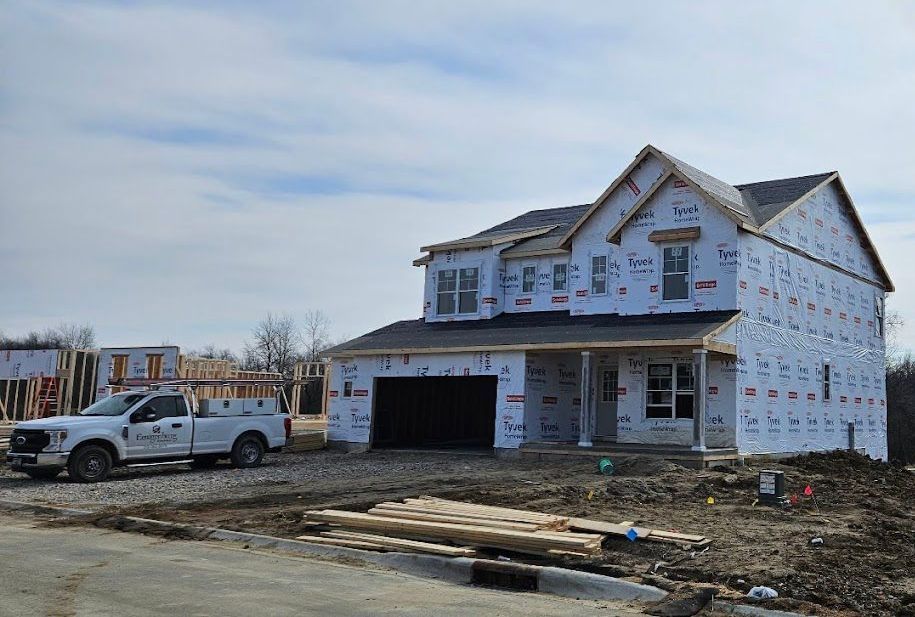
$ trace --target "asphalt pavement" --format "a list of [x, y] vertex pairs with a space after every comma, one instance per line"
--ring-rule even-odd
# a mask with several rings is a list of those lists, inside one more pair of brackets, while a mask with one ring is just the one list
[[54, 527], [25, 513], [15, 516], [0, 513], [0, 616], [41, 615], [52, 617], [73, 617], [117, 614], [126, 616], [179, 615], [185, 616], [318, 615], [350, 616], [389, 615], [481, 616], [486, 615], [562, 616], [599, 615], [610, 617], [636, 617], [642, 614], [619, 603], [579, 601], [535, 593], [525, 593], [456, 585], [337, 561], [279, 555], [213, 542], [174, 541], [126, 533], [79, 527]]

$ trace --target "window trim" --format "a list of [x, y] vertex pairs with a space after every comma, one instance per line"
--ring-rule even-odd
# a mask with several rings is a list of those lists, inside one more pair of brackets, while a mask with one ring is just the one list
[[[677, 359], [671, 359], [646, 363], [644, 375], [644, 393], [642, 411], [646, 420], [693, 422], [695, 411], [695, 369], [693, 360]], [[671, 395], [670, 416], [656, 417], [648, 416], [649, 378], [650, 366], [663, 365], [671, 367]], [[685, 365], [690, 367], [692, 371], [693, 388], [686, 390], [679, 389], [677, 370], [679, 365]], [[692, 394], [693, 402], [689, 409], [690, 417], [677, 417], [677, 394]], [[654, 407], [669, 407], [666, 405], [650, 405]], [[651, 390], [664, 392], [665, 390]]]
[[[568, 261], [558, 261], [552, 263], [552, 278], [551, 283], [553, 292], [568, 292], [568, 268], [569, 264]], [[556, 288], [556, 269], [558, 265], [564, 267], [564, 276], [562, 288]]]
[[[670, 242], [659, 245], [660, 255], [659, 281], [660, 303], [669, 303], [690, 302], [693, 298], [693, 282], [692, 271], [693, 249], [693, 243], [679, 241], [677, 242]], [[664, 250], [672, 248], [687, 248], [688, 253], [687, 258], [687, 269], [685, 273], [687, 276], [687, 296], [684, 298], [665, 299], [665, 274], [678, 275], [685, 272], [677, 272], [665, 273], [665, 267]]]
[[[609, 267], [610, 263], [608, 254], [591, 254], [589, 261], [589, 295], [596, 296], [605, 296], [609, 294]], [[594, 278], [595, 274], [594, 269], [594, 260], [602, 258], [605, 260], [604, 267], [604, 292], [594, 292]]]
[[[521, 263], [521, 286], [518, 295], [529, 296], [536, 294], [538, 289], [538, 266], [536, 262]], [[533, 268], [533, 282], [531, 291], [524, 291], [525, 281], [525, 270], [529, 268]]]

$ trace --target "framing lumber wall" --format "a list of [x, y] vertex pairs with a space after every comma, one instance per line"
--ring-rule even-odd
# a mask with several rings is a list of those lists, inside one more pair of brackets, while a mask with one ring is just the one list
[[[58, 350], [56, 371], [54, 375], [43, 376], [56, 378], [57, 401], [45, 415], [72, 415], [93, 403], [95, 399], [95, 384], [98, 367], [98, 352], [93, 350], [82, 350], [69, 349]], [[5, 422], [34, 419], [40, 416], [39, 403], [42, 376], [31, 377], [0, 379], [0, 418]]]
[[[330, 362], [297, 362], [294, 368], [290, 400], [290, 413], [295, 416], [310, 415], [327, 415], [327, 397], [329, 381], [326, 377], [330, 367]], [[316, 410], [311, 403], [318, 399], [319, 404]]]
[[[182, 354], [178, 356], [177, 378], [185, 379], [282, 379], [281, 373], [262, 371], [247, 371], [239, 370], [237, 363], [229, 360], [223, 360], [186, 356]], [[198, 399], [213, 398], [272, 398], [274, 394], [273, 388], [269, 386], [245, 385], [247, 386], [205, 386], [198, 388], [197, 395]]]

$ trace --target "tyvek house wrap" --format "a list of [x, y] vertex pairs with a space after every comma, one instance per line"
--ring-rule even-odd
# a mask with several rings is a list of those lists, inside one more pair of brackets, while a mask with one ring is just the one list
[[56, 376], [58, 360], [58, 350], [1, 350], [0, 355], [0, 379], [19, 379], [46, 376]]
[[[822, 450], [848, 447], [848, 422], [855, 423], [855, 444], [873, 457], [886, 459], [885, 340], [875, 332], [875, 299], [885, 297], [881, 287], [796, 254], [755, 235], [741, 234], [741, 264], [737, 299], [745, 314], [738, 325], [738, 444], [741, 452], [752, 453]], [[865, 276], [873, 277], [874, 267], [834, 190], [821, 191], [773, 226], [772, 237]], [[824, 365], [830, 364], [830, 398], [825, 400]]]
[[[646, 418], [646, 378], [649, 365], [655, 363], [693, 363], [692, 352], [658, 352], [648, 353], [636, 352], [625, 353], [620, 356], [619, 370], [617, 442], [622, 443], [655, 444], [690, 446], [693, 442], [693, 418]], [[709, 358], [708, 363], [708, 372], [706, 400], [706, 445], [710, 447], [735, 447], [737, 422], [734, 403], [736, 396], [736, 364], [732, 358]]]
[[[328, 440], [355, 443], [368, 443], [371, 437], [372, 401], [374, 397], [374, 377], [473, 376], [489, 375], [498, 377], [494, 446], [500, 448], [517, 448], [526, 439], [528, 431], [525, 422], [525, 367], [524, 352], [460, 352], [462, 353], [359, 356], [349, 360], [333, 360], [330, 374], [328, 416]], [[352, 381], [352, 395], [346, 399], [344, 395], [344, 381]]]
[[111, 391], [106, 387], [113, 376], [114, 365], [113, 356], [127, 355], [127, 373], [125, 377], [137, 379], [147, 378], [147, 355], [162, 355], [161, 374], [161, 379], [173, 379], [177, 377], [178, 356], [181, 350], [177, 347], [151, 347], [147, 348], [138, 347], [134, 348], [104, 348], [100, 350], [96, 399], [105, 398]]
[[525, 393], [525, 423], [528, 429], [528, 439], [536, 441], [564, 441], [577, 440], [580, 435], [581, 393], [581, 353], [536, 353], [528, 352], [526, 356]]

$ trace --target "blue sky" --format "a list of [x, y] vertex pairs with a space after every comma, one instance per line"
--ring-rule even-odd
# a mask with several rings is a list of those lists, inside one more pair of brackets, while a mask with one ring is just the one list
[[530, 209], [592, 202], [646, 143], [652, 143], [722, 179], [737, 183], [839, 169], [899, 289], [889, 304], [909, 319], [903, 342], [915, 349], [915, 269], [908, 267], [915, 230], [915, 104], [915, 7], [903, 2], [642, 2], [261, 2], [18, 2], [0, 2], [0, 260], [5, 275], [0, 330], [12, 335], [64, 321], [91, 321], [105, 345], [174, 343], [194, 348], [211, 342], [238, 348], [252, 326], [267, 310], [301, 316], [311, 308], [330, 314], [338, 338], [420, 315], [422, 271], [409, 265], [419, 246], [472, 233]]

